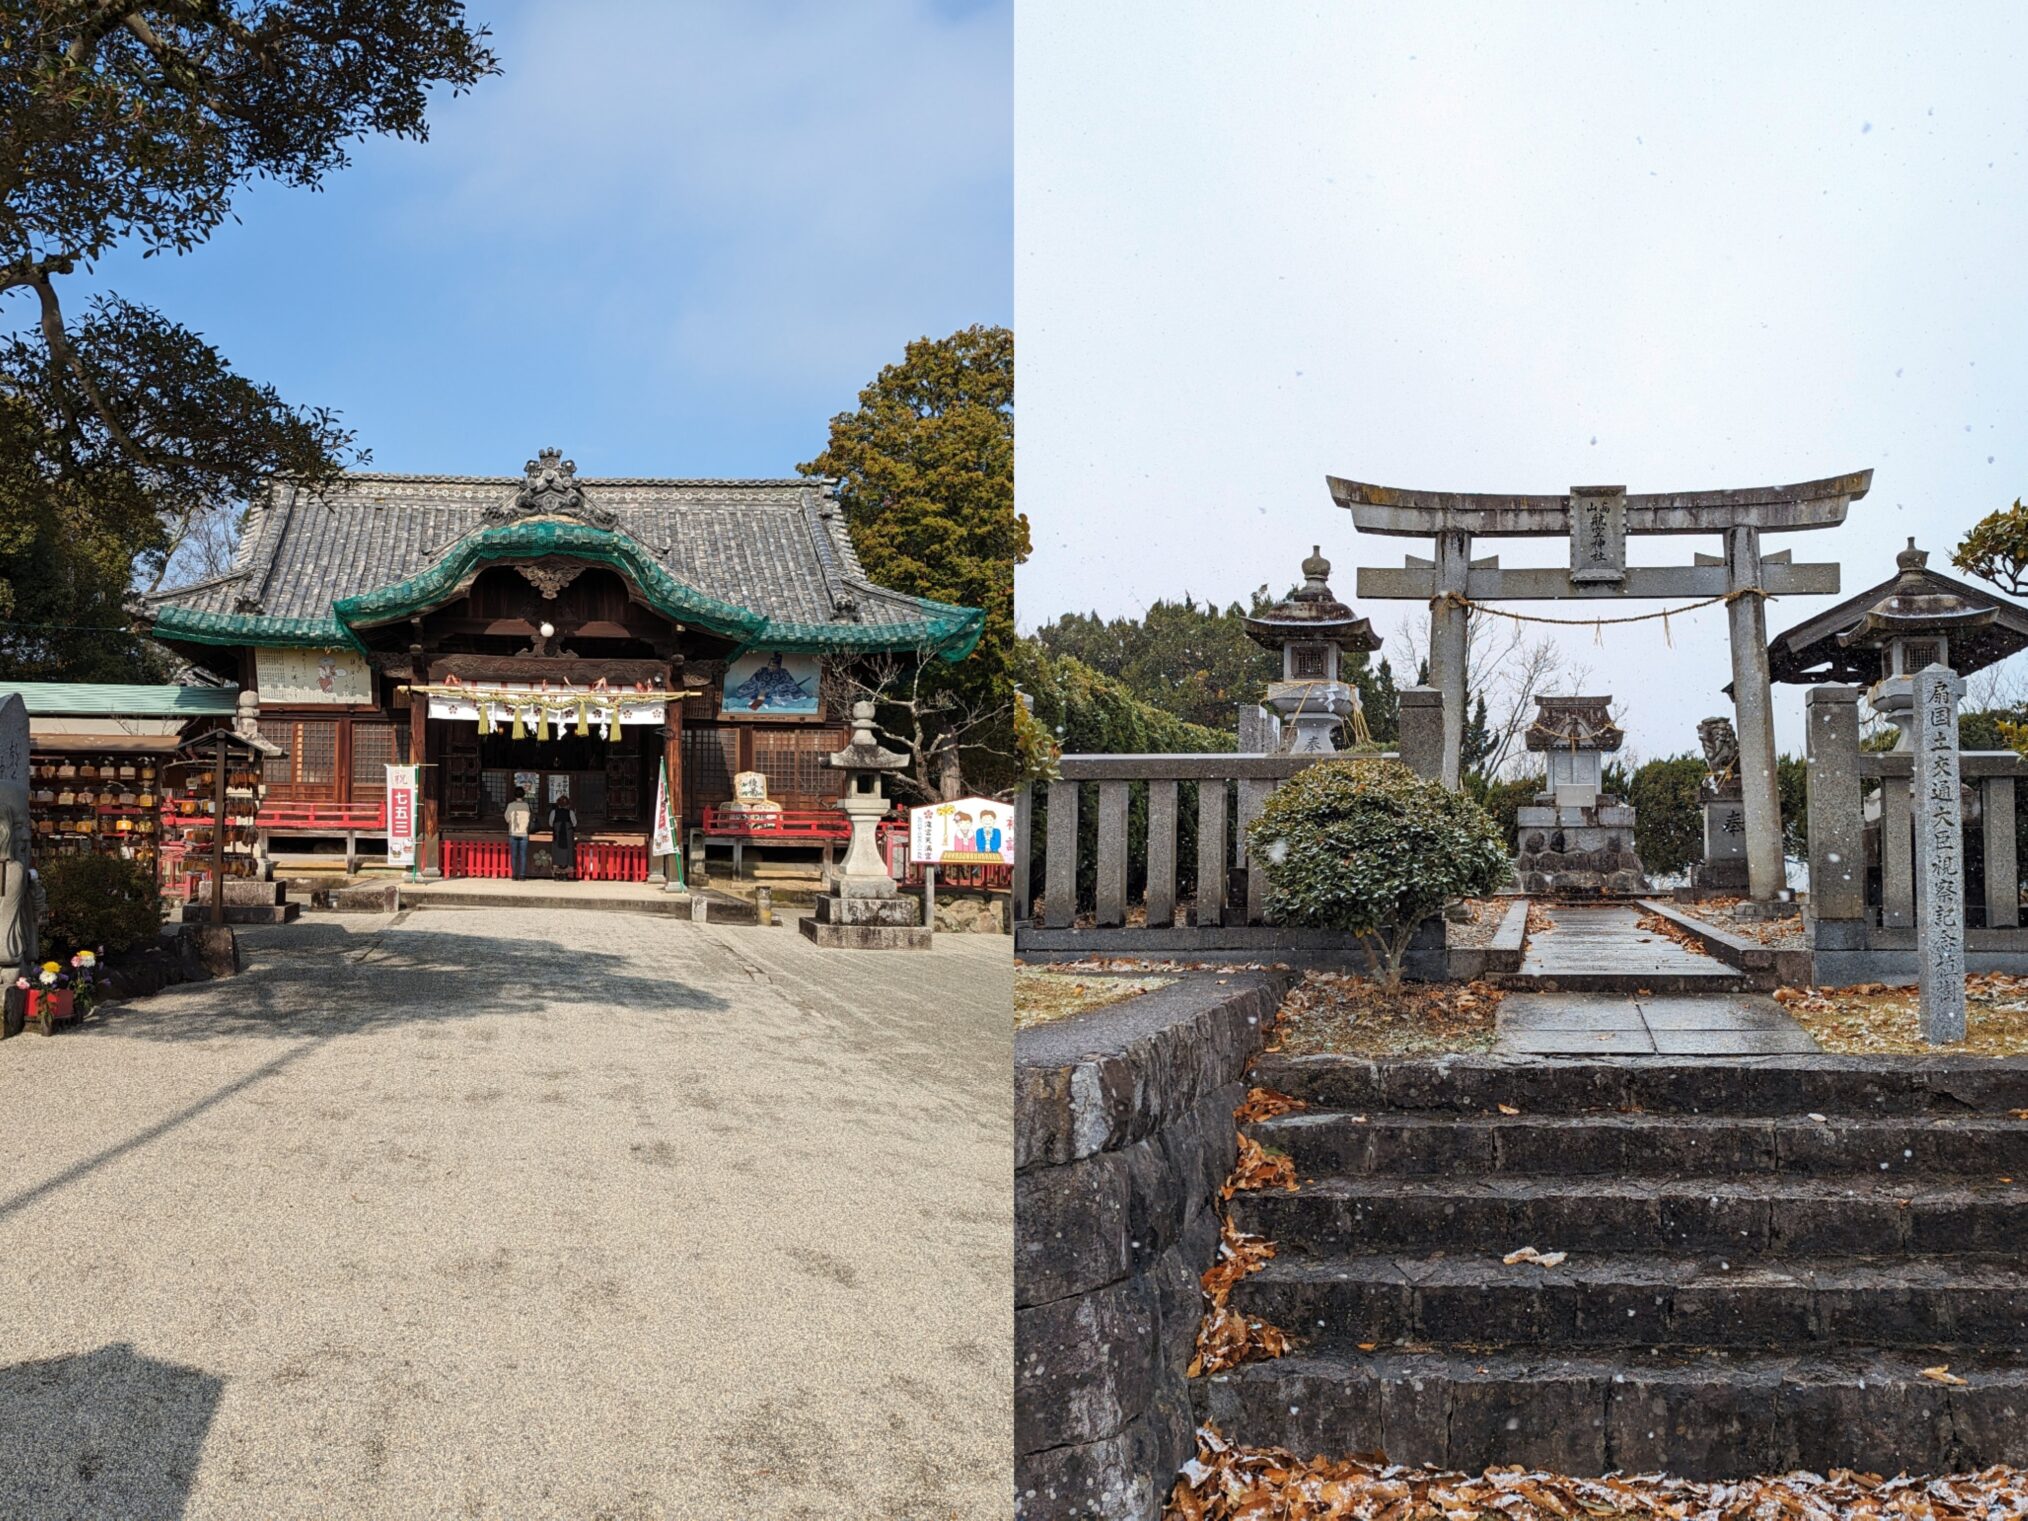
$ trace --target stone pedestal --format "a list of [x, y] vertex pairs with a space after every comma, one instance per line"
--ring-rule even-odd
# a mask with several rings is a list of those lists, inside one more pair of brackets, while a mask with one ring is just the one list
[[881, 893], [867, 884], [834, 877], [830, 885], [833, 890], [816, 898], [813, 913], [800, 921], [801, 933], [820, 947], [868, 950], [927, 950], [932, 946], [931, 931], [920, 924], [920, 903], [899, 893], [891, 879], [885, 879], [888, 891]]
[[1523, 893], [1577, 897], [1640, 896], [1650, 891], [1633, 842], [1634, 809], [1605, 794], [1594, 807], [1558, 807], [1552, 794], [1540, 794], [1534, 806], [1518, 808], [1516, 874]]
[[1700, 890], [1748, 892], [1750, 879], [1746, 844], [1744, 800], [1738, 796], [1705, 798], [1703, 803], [1704, 821], [1704, 860], [1692, 869], [1693, 886]]

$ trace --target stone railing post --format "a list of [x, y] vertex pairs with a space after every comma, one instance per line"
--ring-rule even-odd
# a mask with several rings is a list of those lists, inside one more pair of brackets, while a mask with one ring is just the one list
[[1808, 913], [1816, 928], [1816, 943], [1852, 949], [1859, 945], [1865, 913], [1865, 858], [1859, 762], [1858, 688], [1845, 686], [1818, 686], [1806, 693], [1806, 755], [1809, 870]]
[[1445, 740], [1443, 698], [1441, 692], [1431, 687], [1411, 687], [1400, 690], [1398, 697], [1398, 751], [1401, 761], [1421, 776], [1437, 780], [1443, 773]]

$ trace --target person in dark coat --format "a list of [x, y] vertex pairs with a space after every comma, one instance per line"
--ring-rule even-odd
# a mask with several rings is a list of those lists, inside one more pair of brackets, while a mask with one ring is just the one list
[[575, 878], [575, 851], [577, 818], [567, 794], [558, 798], [552, 806], [549, 818], [552, 861], [559, 875], [568, 879]]

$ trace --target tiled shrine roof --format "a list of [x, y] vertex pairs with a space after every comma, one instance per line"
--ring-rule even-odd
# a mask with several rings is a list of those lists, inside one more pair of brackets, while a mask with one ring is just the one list
[[932, 650], [958, 660], [977, 642], [981, 612], [897, 593], [868, 581], [849, 537], [843, 508], [818, 479], [705, 480], [577, 477], [548, 450], [524, 477], [352, 474], [314, 495], [281, 485], [250, 511], [228, 574], [154, 599], [157, 637], [209, 644], [318, 645], [357, 643], [356, 630], [441, 601], [486, 563], [555, 554], [607, 564], [629, 576], [661, 611], [752, 646], [821, 651]]

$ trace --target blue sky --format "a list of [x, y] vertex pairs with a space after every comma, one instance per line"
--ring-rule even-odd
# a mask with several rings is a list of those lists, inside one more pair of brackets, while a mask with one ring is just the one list
[[[2028, 490], [2028, 92], [2028, 10], [1999, 2], [1920, 7], [1881, 3], [1240, 4], [1233, 0], [1022, 0], [1016, 49], [1017, 295], [1022, 347], [1021, 498], [1036, 546], [1017, 583], [1024, 627], [1073, 609], [1127, 614], [1166, 594], [1242, 600], [1262, 582], [1286, 589], [1312, 543], [1334, 562], [1333, 589], [1350, 598], [1359, 565], [1397, 565], [1420, 544], [1359, 536], [1325, 491], [1325, 474], [1427, 490], [1559, 492], [1581, 482], [1666, 491], [1800, 481], [1872, 466], [1874, 487], [1839, 530], [1778, 536], [1767, 546], [1842, 564], [1847, 594], [1887, 577], [1908, 534], [1944, 560], [1965, 527]], [[1588, 627], [1558, 637], [1593, 689], [1613, 693], [1644, 755], [1694, 748], [1696, 719], [1727, 710], [1724, 620], [1716, 611], [1594, 639]], [[1638, 563], [1682, 563], [1716, 539], [1635, 540]], [[1506, 564], [1553, 563], [1562, 544], [1513, 540], [1482, 544]], [[1427, 611], [1398, 601], [1359, 607], [1396, 640]], [[1797, 597], [1770, 606], [1771, 629], [1787, 629], [1831, 604]], [[1799, 688], [1781, 690], [1781, 745], [1801, 748]]]
[[238, 201], [240, 221], [183, 259], [118, 256], [100, 269], [103, 282], [200, 330], [245, 373], [275, 383], [291, 401], [337, 408], [381, 470], [512, 475], [541, 445], [561, 446], [586, 475], [781, 476], [822, 448], [828, 419], [913, 338], [1012, 319], [1011, 4], [886, 0], [695, 4], [639, 0], [477, 1], [469, 11], [492, 29], [505, 74], [435, 106], [430, 143], [367, 142], [321, 195], [263, 186]]

